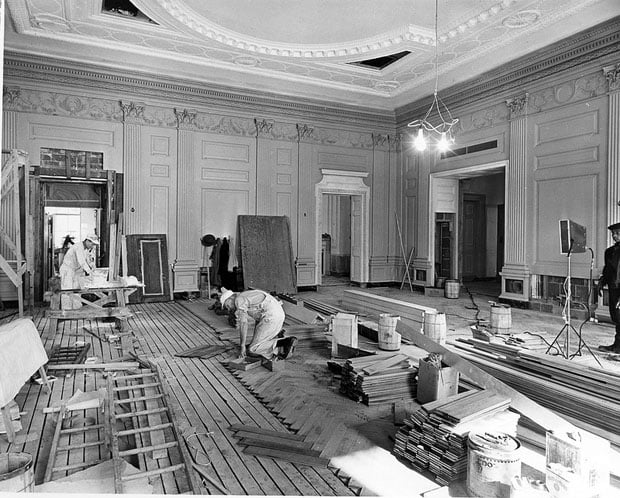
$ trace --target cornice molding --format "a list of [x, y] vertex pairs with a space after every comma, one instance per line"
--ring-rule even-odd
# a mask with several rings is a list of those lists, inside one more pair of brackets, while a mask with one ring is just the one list
[[[473, 101], [483, 99], [488, 95], [500, 96], [518, 92], [521, 88], [531, 86], [539, 80], [556, 75], [580, 65], [591, 63], [620, 52], [620, 16], [613, 20], [552, 45], [546, 49], [542, 49], [533, 54], [518, 59], [486, 73], [482, 76], [447, 89], [440, 92], [442, 100], [451, 110], [469, 104]], [[430, 97], [396, 109], [397, 126], [399, 129], [418, 115], [423, 115], [430, 105], [432, 97]]]
[[342, 105], [333, 102], [289, 97], [265, 92], [255, 92], [227, 87], [220, 87], [205, 83], [198, 83], [148, 75], [130, 76], [114, 71], [87, 64], [78, 64], [56, 59], [42, 58], [6, 51], [4, 61], [4, 78], [6, 82], [16, 81], [27, 82], [57, 88], [65, 86], [69, 88], [82, 87], [95, 91], [108, 93], [141, 100], [156, 99], [194, 106], [206, 106], [229, 110], [265, 113], [266, 109], [273, 113], [308, 119], [367, 126], [384, 127], [389, 130], [394, 128], [394, 112], [374, 109], [360, 109], [352, 106]]

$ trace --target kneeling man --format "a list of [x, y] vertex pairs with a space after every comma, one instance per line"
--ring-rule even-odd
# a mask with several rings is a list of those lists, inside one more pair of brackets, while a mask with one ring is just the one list
[[[235, 313], [237, 326], [240, 338], [240, 346], [239, 359], [247, 356], [259, 356], [269, 360], [286, 359], [292, 354], [297, 341], [295, 337], [282, 338], [281, 332], [285, 317], [285, 314], [279, 301], [268, 293], [257, 289], [235, 293], [222, 287], [220, 301], [222, 308]], [[254, 333], [250, 345], [246, 347], [248, 327], [248, 321], [250, 317], [255, 321]], [[277, 353], [280, 347], [280, 354]]]

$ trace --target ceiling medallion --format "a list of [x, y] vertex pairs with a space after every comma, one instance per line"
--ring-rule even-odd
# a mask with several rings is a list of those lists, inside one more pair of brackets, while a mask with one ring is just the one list
[[248, 67], [253, 67], [258, 65], [259, 61], [259, 60], [253, 57], [249, 56], [237, 56], [233, 61], [235, 64]]
[[512, 15], [507, 17], [503, 19], [502, 24], [506, 27], [512, 29], [518, 29], [526, 27], [533, 24], [539, 20], [541, 14], [539, 10], [524, 10]]

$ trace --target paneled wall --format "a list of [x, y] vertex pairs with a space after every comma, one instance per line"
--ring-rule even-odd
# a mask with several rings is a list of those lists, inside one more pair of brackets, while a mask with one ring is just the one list
[[192, 99], [166, 91], [167, 98], [152, 99], [136, 85], [127, 96], [96, 94], [90, 88], [79, 89], [79, 80], [64, 88], [59, 84], [52, 91], [43, 80], [33, 82], [22, 74], [12, 78], [9, 70], [4, 95], [4, 146], [28, 150], [32, 164], [37, 165], [41, 146], [104, 152], [104, 167], [124, 174], [124, 208], [126, 233], [167, 234], [169, 260], [175, 292], [192, 292], [199, 288], [199, 268], [205, 263], [200, 239], [205, 233], [230, 238], [233, 248], [237, 247], [237, 216], [247, 214], [288, 216], [291, 224], [292, 245], [298, 268], [298, 286], [316, 286], [321, 279], [317, 249], [321, 235], [317, 230], [315, 185], [322, 180], [322, 169], [368, 174], [364, 180], [370, 189], [369, 229], [362, 236], [376, 241], [365, 257], [362, 283], [391, 281], [399, 273], [394, 212], [399, 209], [400, 148], [393, 129], [385, 126], [370, 127], [354, 113], [314, 115], [309, 121], [303, 109], [298, 117], [281, 114], [265, 105], [270, 114], [257, 115], [255, 105], [246, 109], [238, 102], [228, 110], [205, 99]]
[[[493, 141], [497, 144], [490, 149], [441, 159], [435, 152], [419, 154], [404, 148], [405, 219], [417, 219], [418, 230], [414, 232], [416, 251], [415, 268], [424, 269], [432, 266], [432, 220], [434, 207], [441, 201], [440, 193], [427, 184], [429, 174], [437, 174], [443, 178], [459, 179], [474, 175], [478, 167], [482, 176], [487, 165], [505, 163], [505, 252], [502, 270], [502, 298], [527, 301], [543, 276], [567, 276], [567, 257], [560, 254], [558, 220], [570, 219], [587, 227], [588, 246], [594, 254], [594, 279], [602, 269], [604, 248], [609, 244], [606, 226], [619, 220], [618, 205], [619, 136], [611, 131], [618, 128], [617, 96], [619, 92], [620, 64], [616, 56], [606, 56], [596, 63], [590, 62], [556, 74], [549, 73], [524, 88], [495, 93], [450, 109], [460, 119], [456, 139], [458, 148]], [[589, 278], [591, 257], [589, 252], [572, 256], [571, 276]], [[433, 282], [429, 276], [422, 274], [425, 284]]]

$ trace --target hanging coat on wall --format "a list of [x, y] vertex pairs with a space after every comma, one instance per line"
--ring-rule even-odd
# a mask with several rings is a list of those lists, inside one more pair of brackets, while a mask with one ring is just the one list
[[219, 269], [220, 267], [220, 248], [222, 244], [221, 238], [216, 240], [212, 250], [210, 258], [212, 262], [212, 268], [214, 268], [212, 285], [219, 287], [222, 285]]

